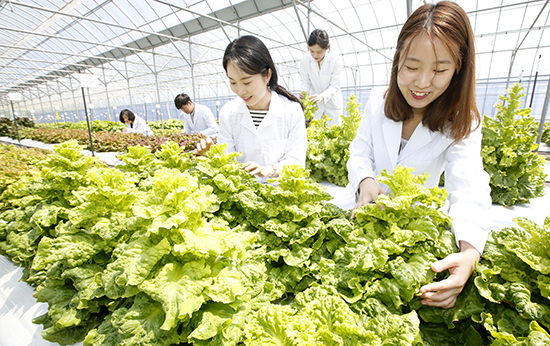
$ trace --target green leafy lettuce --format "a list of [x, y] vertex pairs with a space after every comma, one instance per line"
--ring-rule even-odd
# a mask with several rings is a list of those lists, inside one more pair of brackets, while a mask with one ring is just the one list
[[356, 102], [356, 97], [352, 94], [345, 109], [349, 112], [347, 117], [342, 116], [342, 125], [327, 126], [329, 119], [326, 115], [320, 119], [312, 120], [307, 129], [308, 139], [308, 145], [306, 161], [306, 168], [311, 171], [311, 178], [318, 182], [324, 180], [340, 186], [346, 186], [348, 183], [348, 173], [346, 164], [349, 158], [349, 146], [351, 142], [355, 137], [361, 118], [361, 112], [359, 108], [361, 104]]
[[545, 182], [544, 165], [545, 159], [536, 152], [537, 146], [538, 125], [530, 114], [531, 108], [520, 108], [523, 88], [516, 84], [507, 91], [509, 95], [502, 95], [498, 98], [507, 104], [499, 103], [494, 106], [499, 110], [495, 118], [484, 116], [482, 131], [482, 149], [481, 153], [484, 164], [484, 168], [490, 176], [491, 196], [494, 203], [505, 205], [512, 205], [520, 203], [527, 203], [533, 198], [543, 195]]

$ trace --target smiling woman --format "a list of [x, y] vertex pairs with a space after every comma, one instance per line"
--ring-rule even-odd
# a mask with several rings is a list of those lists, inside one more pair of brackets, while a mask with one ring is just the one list
[[[218, 142], [227, 144], [226, 152], [243, 152], [238, 160], [244, 164], [243, 168], [251, 174], [258, 176], [260, 181], [266, 182], [268, 177], [277, 177], [283, 166], [293, 164], [305, 165], [307, 142], [304, 114], [301, 104], [295, 96], [278, 84], [278, 74], [268, 49], [261, 40], [253, 36], [242, 36], [229, 44], [224, 53], [223, 64], [232, 90], [238, 97], [224, 105], [220, 112], [220, 122]], [[213, 142], [204, 139], [197, 146], [197, 152], [205, 153]]]
[[488, 232], [491, 226], [487, 216], [491, 203], [488, 174], [484, 170], [480, 154], [481, 142], [480, 116], [475, 103], [474, 43], [472, 30], [466, 13], [455, 2], [443, 1], [433, 5], [425, 5], [416, 10], [409, 18], [400, 33], [393, 62], [390, 85], [387, 90], [373, 90], [364, 112], [356, 137], [350, 145], [350, 158], [347, 164], [350, 182], [358, 196], [355, 209], [376, 200], [378, 195], [392, 192], [386, 186], [380, 184], [374, 179], [384, 170], [391, 172], [399, 165], [414, 168], [416, 174], [428, 173], [427, 187], [437, 187], [441, 173], [445, 169], [445, 185], [450, 206], [449, 213], [453, 218], [452, 228], [460, 251], [432, 264], [434, 272], [449, 270], [450, 275], [447, 279], [421, 287], [422, 304], [447, 308], [452, 307], [475, 267], [475, 263], [483, 252]]
[[261, 74], [256, 74], [250, 75], [245, 72], [232, 61], [227, 62], [227, 73], [230, 83], [231, 90], [242, 99], [250, 110], [268, 110], [271, 99], [271, 94], [269, 90], [266, 86], [271, 77], [271, 69], [268, 70], [265, 76]]
[[438, 38], [431, 40], [429, 36], [425, 33], [414, 38], [407, 55], [403, 60], [400, 65], [397, 81], [400, 90], [407, 102], [413, 109], [413, 113], [422, 116], [426, 108], [431, 102], [439, 97], [448, 87], [455, 73], [457, 68], [451, 53]]
[[407, 55], [402, 58], [397, 77], [397, 84], [402, 95], [413, 112], [413, 117], [404, 121], [403, 128], [402, 138], [408, 141], [416, 127], [422, 120], [427, 107], [447, 90], [457, 69], [457, 66], [453, 59], [452, 54], [442, 42], [438, 38], [430, 39], [428, 34], [424, 33], [411, 40]]

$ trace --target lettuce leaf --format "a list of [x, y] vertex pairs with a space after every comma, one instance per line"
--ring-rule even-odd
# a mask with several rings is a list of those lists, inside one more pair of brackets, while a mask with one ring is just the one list
[[198, 311], [207, 298], [204, 293], [205, 288], [212, 283], [210, 267], [205, 264], [204, 260], [199, 260], [182, 264], [175, 262], [167, 263], [150, 279], [144, 281], [138, 285], [139, 289], [161, 304], [166, 315], [164, 322], [160, 328], [167, 331], [175, 327], [180, 321], [189, 319], [195, 311]]

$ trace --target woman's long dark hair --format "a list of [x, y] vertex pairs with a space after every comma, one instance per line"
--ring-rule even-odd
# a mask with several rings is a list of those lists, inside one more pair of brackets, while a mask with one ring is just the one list
[[451, 54], [458, 69], [446, 91], [442, 94], [427, 107], [421, 122], [431, 130], [443, 132], [449, 125], [452, 138], [457, 142], [468, 137], [473, 128], [472, 124], [479, 126], [481, 119], [475, 100], [475, 52], [473, 32], [467, 15], [461, 7], [454, 2], [442, 1], [435, 4], [427, 4], [420, 7], [408, 18], [399, 35], [391, 73], [390, 85], [386, 95], [385, 106], [385, 116], [395, 121], [404, 121], [413, 117], [413, 111], [401, 93], [397, 81], [399, 70], [408, 53], [412, 40], [422, 34], [427, 34], [432, 42], [436, 39], [441, 41]]
[[297, 97], [278, 84], [278, 77], [276, 69], [268, 49], [261, 40], [254, 36], [246, 35], [239, 38], [231, 42], [226, 48], [223, 59], [223, 67], [227, 73], [227, 64], [231, 61], [247, 74], [252, 75], [260, 74], [266, 78], [271, 69], [271, 77], [268, 83], [268, 88], [285, 97], [292, 101], [298, 102], [304, 108], [302, 104]]

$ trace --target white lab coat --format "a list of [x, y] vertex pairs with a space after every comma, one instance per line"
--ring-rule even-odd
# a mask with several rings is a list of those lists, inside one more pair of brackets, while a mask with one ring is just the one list
[[148, 136], [154, 135], [154, 133], [153, 132], [144, 119], [136, 115], [132, 127], [128, 122], [126, 129], [126, 133], [137, 133], [142, 134]]
[[184, 128], [183, 132], [190, 133], [190, 134], [201, 133], [207, 136], [216, 137], [218, 133], [218, 125], [211, 110], [206, 106], [198, 104], [195, 104], [194, 113], [194, 120], [191, 119], [191, 115], [183, 112], [184, 116]]
[[301, 88], [311, 96], [316, 95], [322, 95], [324, 100], [317, 104], [318, 109], [315, 115], [315, 119], [319, 119], [324, 113], [333, 120], [327, 123], [330, 125], [341, 125], [341, 115], [343, 115], [343, 100], [340, 86], [340, 82], [342, 67], [342, 63], [339, 57], [327, 51], [325, 57], [321, 63], [321, 68], [309, 52], [302, 57], [300, 64]]
[[[417, 127], [402, 151], [398, 153], [401, 139], [402, 123], [388, 119], [384, 114], [384, 88], [374, 88], [365, 107], [360, 125], [356, 137], [350, 145], [350, 158], [347, 164], [350, 183], [356, 192], [360, 182], [367, 177], [376, 177], [385, 168], [390, 174], [396, 166], [400, 165], [415, 169], [414, 174], [427, 172], [430, 176], [425, 184], [429, 188], [437, 186], [441, 174], [445, 169], [445, 187], [448, 193], [448, 213], [453, 219], [451, 228], [457, 241], [465, 240], [482, 253], [492, 224], [489, 212], [492, 202], [490, 195], [489, 176], [484, 170], [481, 155], [481, 126], [466, 139], [456, 144], [452, 138], [440, 132], [432, 132], [421, 123]], [[382, 186], [387, 190], [387, 186]]]
[[[221, 109], [219, 118], [220, 122], [219, 131], [217, 142], [227, 144], [226, 152], [242, 152], [242, 156], [238, 158], [239, 162], [253, 161], [263, 166], [274, 165], [279, 173], [284, 165], [297, 164], [305, 167], [307, 144], [307, 135], [304, 114], [300, 104], [271, 91], [271, 100], [268, 112], [257, 129], [253, 122], [248, 108], [242, 99], [238, 97], [225, 104]], [[258, 179], [264, 183], [268, 179]]]

